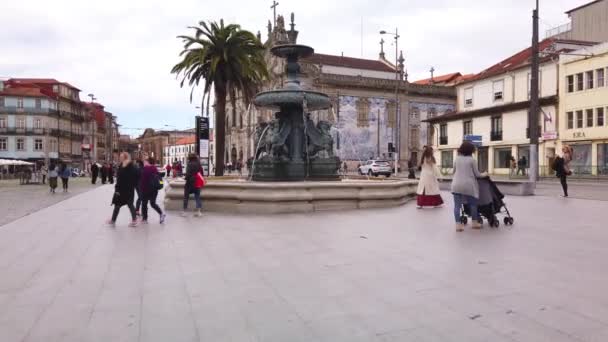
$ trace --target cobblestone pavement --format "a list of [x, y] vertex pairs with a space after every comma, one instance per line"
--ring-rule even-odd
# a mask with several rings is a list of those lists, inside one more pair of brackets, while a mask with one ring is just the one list
[[[90, 182], [90, 178], [71, 178], [69, 181], [69, 191], [67, 194], [62, 192], [61, 187], [61, 181], [59, 180], [56, 194], [50, 194], [48, 184], [44, 185], [31, 184], [27, 185], [20, 185], [18, 180], [4, 180], [0, 181], [0, 211], [0, 226], [22, 217], [38, 211], [66, 199], [94, 188]], [[101, 186], [99, 181], [97, 186]]]
[[164, 227], [155, 222], [135, 229], [127, 228], [128, 216], [125, 209], [115, 229], [101, 225], [111, 212], [106, 204], [111, 195], [111, 187], [100, 187], [16, 220], [0, 228], [0, 341], [164, 341], [305, 341], [467, 341], [518, 342], [608, 341], [608, 232], [602, 213], [606, 211], [606, 202], [548, 197], [508, 197], [507, 202], [515, 220], [515, 227], [455, 233], [451, 208], [416, 210], [413, 202], [401, 208], [276, 216], [244, 216], [209, 214], [200, 219], [170, 215]]

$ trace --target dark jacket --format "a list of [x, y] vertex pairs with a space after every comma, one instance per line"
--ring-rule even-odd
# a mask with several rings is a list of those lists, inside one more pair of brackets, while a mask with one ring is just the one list
[[556, 177], [561, 178], [559, 177], [566, 176], [567, 176], [565, 169], [565, 162], [563, 158], [558, 156], [559, 157], [556, 157], [553, 163], [553, 168], [556, 172]]
[[189, 190], [193, 190], [194, 188], [195, 175], [199, 172], [202, 174], [203, 173], [203, 169], [199, 161], [195, 160], [196, 161], [190, 161], [187, 166], [185, 179], [186, 181], [185, 187]]
[[129, 163], [124, 167], [120, 165], [117, 172], [117, 181], [115, 187], [115, 194], [111, 204], [122, 206], [133, 202], [134, 198], [135, 188], [137, 185], [137, 171], [133, 163]]
[[157, 168], [153, 165], [149, 165], [142, 168], [141, 171], [141, 175], [139, 183], [140, 191], [144, 194], [148, 195], [158, 191], [157, 189], [151, 187], [151, 182], [154, 176], [158, 174]]

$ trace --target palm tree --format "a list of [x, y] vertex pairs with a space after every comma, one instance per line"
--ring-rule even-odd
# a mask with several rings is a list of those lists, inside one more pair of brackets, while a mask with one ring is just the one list
[[203, 80], [204, 84], [201, 108], [204, 108], [206, 94], [208, 109], [210, 92], [213, 88], [215, 97], [216, 163], [216, 176], [221, 176], [224, 172], [225, 138], [226, 132], [226, 104], [228, 94], [234, 111], [236, 107], [237, 93], [247, 106], [257, 91], [258, 87], [268, 76], [268, 72], [264, 58], [265, 47], [253, 33], [241, 29], [239, 25], [233, 24], [225, 26], [222, 19], [219, 23], [215, 22], [208, 22], [201, 21], [197, 27], [188, 27], [194, 30], [194, 36], [177, 36], [184, 42], [184, 48], [180, 55], [182, 61], [175, 65], [171, 72], [182, 78], [179, 86], [183, 87], [186, 82], [192, 89], [190, 96], [191, 101], [194, 88]]

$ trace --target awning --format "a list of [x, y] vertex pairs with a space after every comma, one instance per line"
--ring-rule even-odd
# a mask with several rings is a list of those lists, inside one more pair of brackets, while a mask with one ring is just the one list
[[20, 160], [14, 160], [4, 159], [0, 159], [0, 166], [7, 166], [12, 165], [10, 166], [17, 165], [15, 166], [24, 165], [35, 165], [32, 163]]

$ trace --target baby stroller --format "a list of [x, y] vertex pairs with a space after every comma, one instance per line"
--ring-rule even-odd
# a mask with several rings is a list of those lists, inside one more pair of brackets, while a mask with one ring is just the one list
[[[497, 216], [504, 209], [505, 216], [503, 220], [505, 225], [513, 225], [514, 219], [511, 215], [506, 205], [503, 200], [504, 196], [493, 181], [488, 177], [478, 178], [479, 193], [478, 208], [480, 223], [482, 223], [484, 217], [487, 220], [489, 225], [496, 228], [500, 226], [500, 221]], [[468, 220], [467, 216], [471, 217], [470, 209], [468, 204], [464, 204], [461, 213], [461, 223], [466, 224]]]

